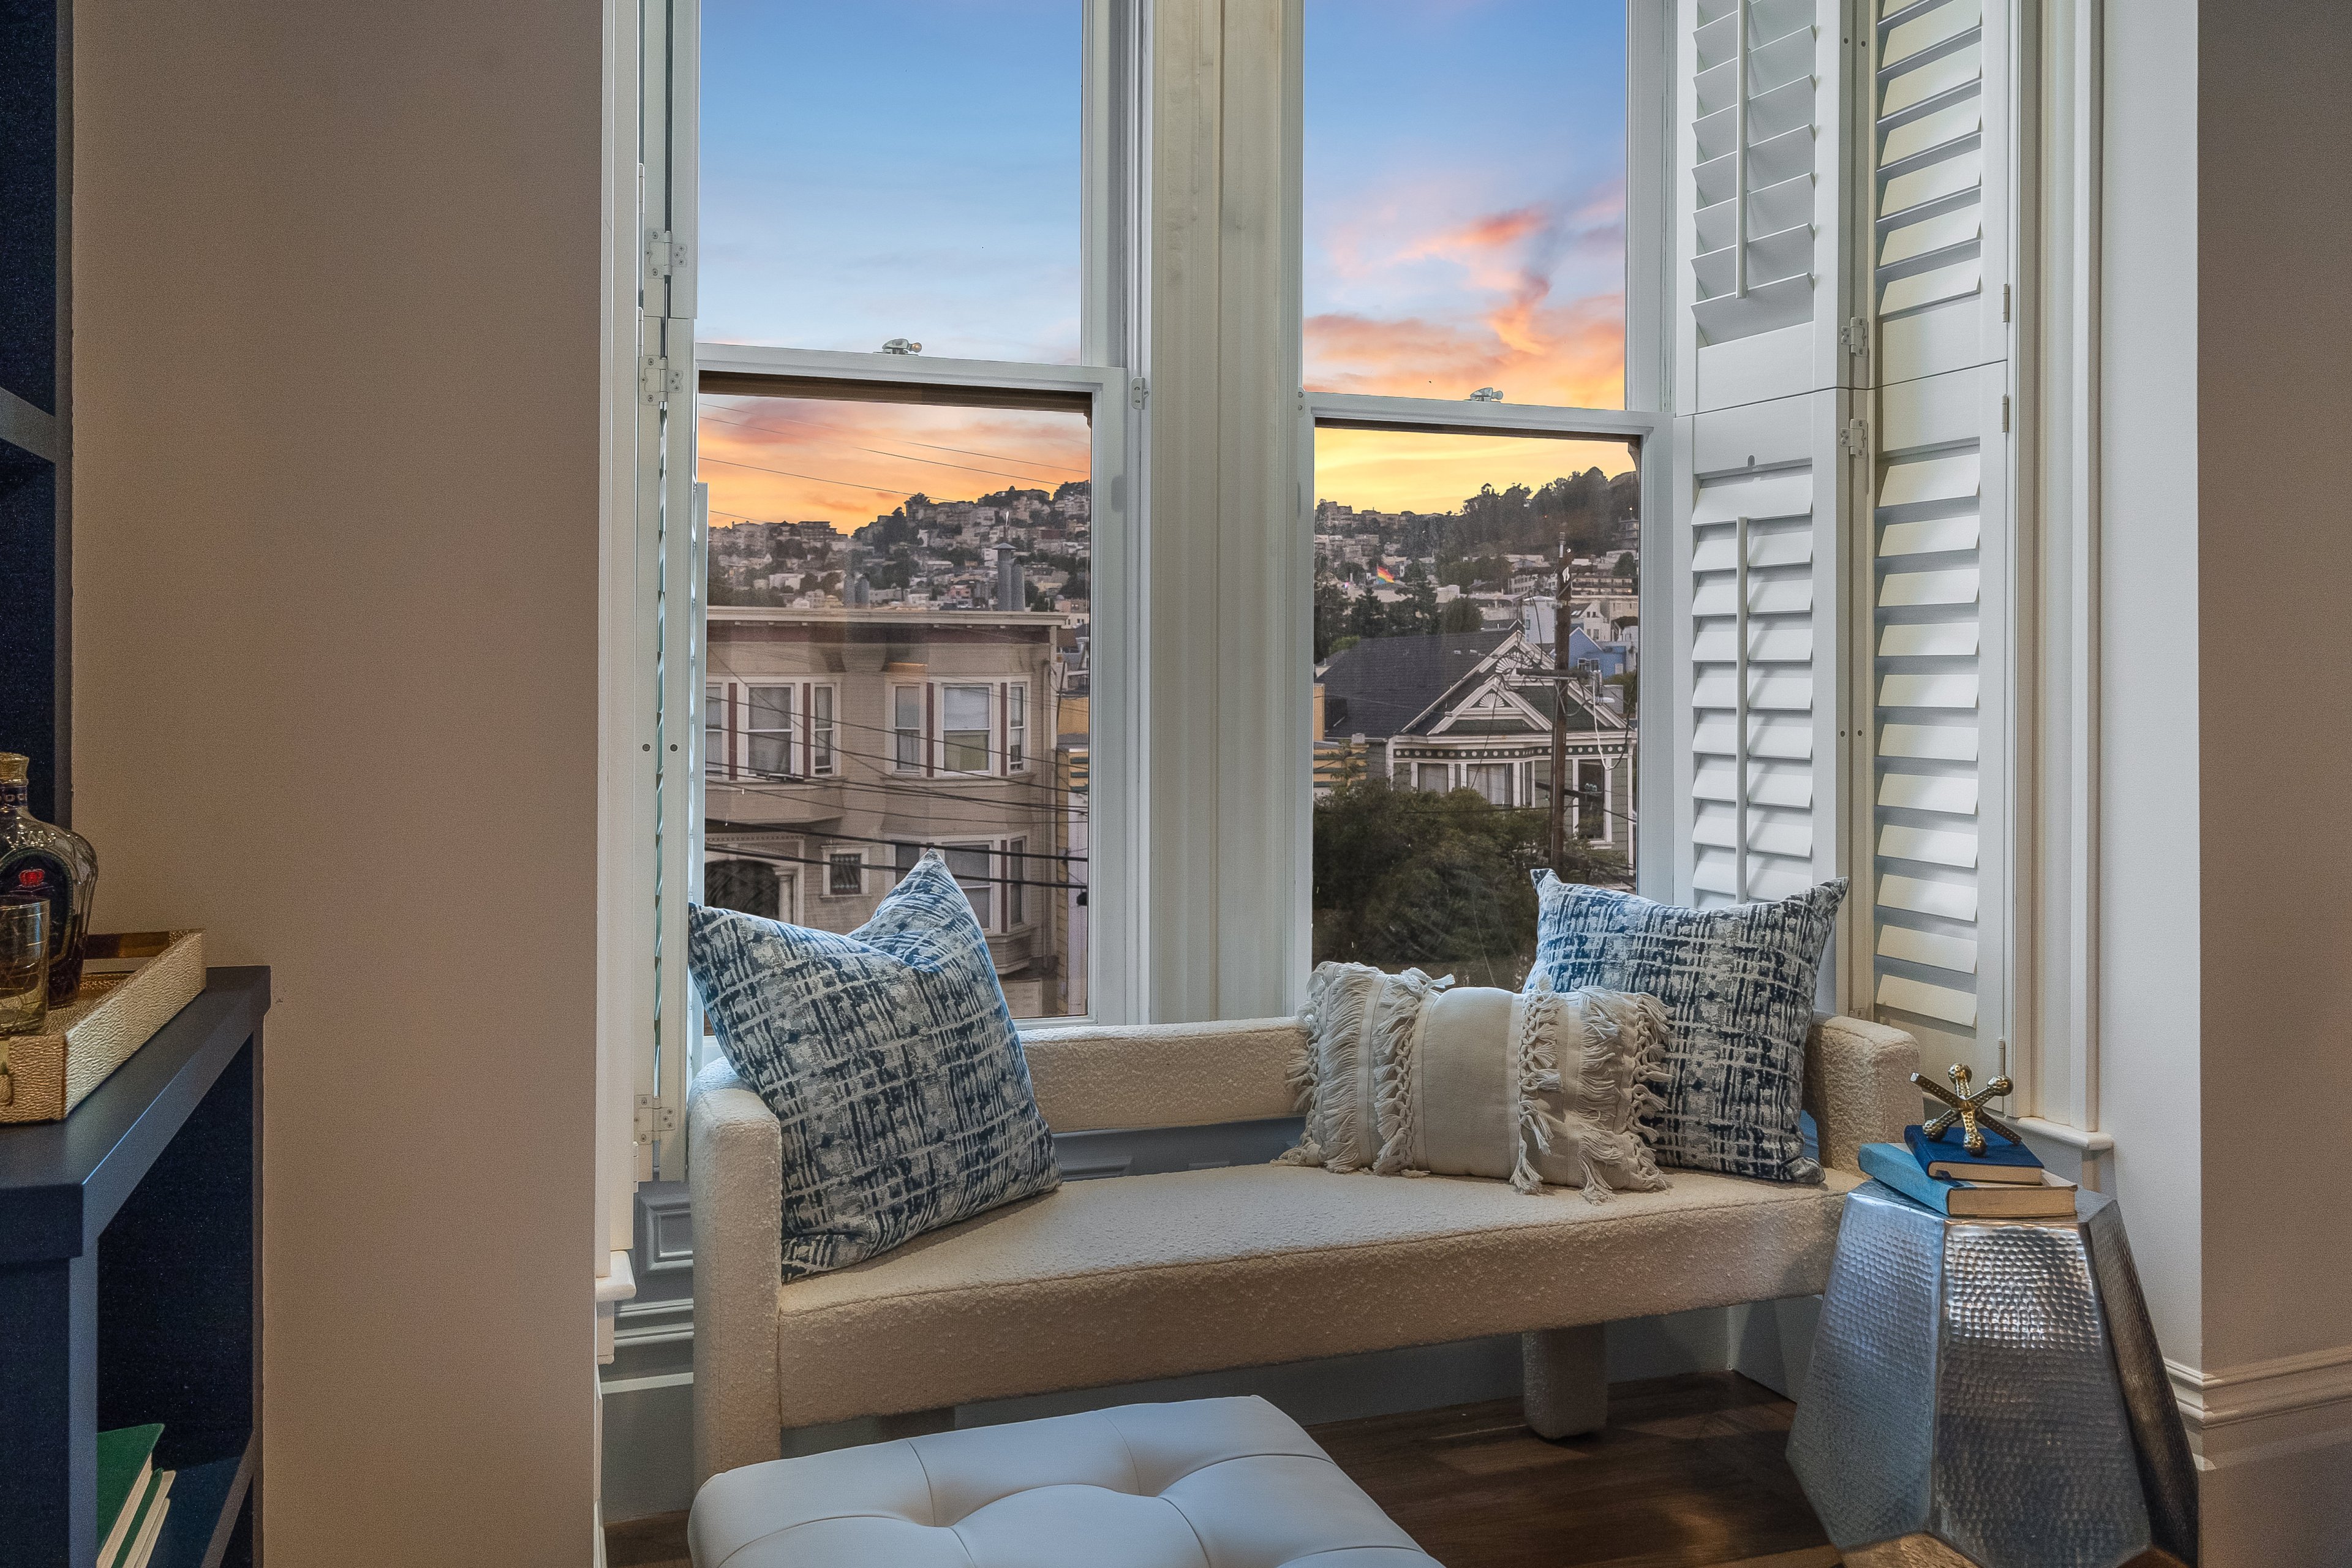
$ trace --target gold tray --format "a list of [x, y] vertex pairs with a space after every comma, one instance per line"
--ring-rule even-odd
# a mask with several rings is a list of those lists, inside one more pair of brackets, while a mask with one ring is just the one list
[[204, 989], [205, 968], [201, 930], [90, 935], [81, 984], [72, 1003], [51, 1010], [42, 1034], [0, 1037], [0, 1123], [60, 1121]]

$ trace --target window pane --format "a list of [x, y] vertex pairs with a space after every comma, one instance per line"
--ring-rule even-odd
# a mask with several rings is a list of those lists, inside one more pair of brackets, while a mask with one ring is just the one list
[[[1603, 829], [1630, 820], [1638, 700], [1638, 492], [1633, 453], [1622, 443], [1538, 437], [1318, 428], [1316, 474], [1314, 958], [1453, 971], [1466, 984], [1517, 986], [1533, 954], [1536, 906], [1528, 873], [1548, 863], [1569, 879], [1632, 887], [1631, 833]], [[1591, 778], [1600, 792], [1557, 816], [1549, 782], [1556, 732], [1578, 784]]]
[[1083, 8], [1076, 0], [708, 0], [702, 8], [699, 337], [711, 340], [876, 353], [890, 339], [911, 339], [929, 355], [1073, 363], [1079, 350]]
[[863, 873], [864, 860], [862, 855], [854, 853], [835, 854], [830, 857], [828, 892], [833, 895], [856, 895], [863, 892]]
[[[927, 845], [956, 845], [958, 877], [992, 931], [992, 951], [1008, 999], [1021, 1016], [1067, 1016], [1084, 1009], [1088, 602], [1091, 532], [1089, 434], [1085, 413], [893, 403], [878, 385], [862, 401], [740, 395], [702, 399], [698, 476], [709, 485], [709, 662], [714, 687], [734, 687], [745, 768], [714, 771], [705, 785], [706, 856], [808, 870], [797, 918], [826, 931], [854, 931]], [[1016, 691], [1024, 769], [999, 765], [1013, 739]], [[861, 845], [876, 876], [836, 866], [833, 857]], [[1007, 575], [1018, 575], [1022, 598], [1050, 609], [997, 604]], [[1019, 841], [1019, 858], [995, 850]]]
[[790, 773], [791, 688], [779, 686], [753, 686], [749, 689], [747, 724], [750, 768], [756, 773], [777, 775]]
[[1512, 402], [1612, 408], [1622, 405], [1626, 68], [1624, 0], [1481, 0], [1477, 5], [1429, 5], [1426, 0], [1306, 0], [1304, 215], [1305, 384], [1309, 389], [1459, 399], [1491, 385]]
[[811, 728], [809, 773], [819, 775], [831, 774], [835, 769], [834, 689], [828, 686], [816, 686], [811, 691]]
[[723, 685], [706, 685], [704, 696], [704, 767], [706, 773], [727, 772], [729, 762], [726, 725], [727, 714], [726, 692]]
[[989, 687], [952, 686], [942, 689], [942, 766], [951, 772], [986, 772], [992, 769], [990, 720], [992, 690]]
[[991, 927], [994, 884], [990, 869], [991, 853], [985, 847], [950, 847], [945, 851], [946, 865], [963, 889], [983, 930]]

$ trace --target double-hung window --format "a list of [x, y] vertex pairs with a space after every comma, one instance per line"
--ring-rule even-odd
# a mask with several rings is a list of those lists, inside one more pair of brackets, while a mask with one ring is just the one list
[[[1595, 641], [1580, 628], [1595, 605], [1631, 600], [1644, 542], [1645, 496], [1670, 462], [1655, 377], [1640, 378], [1629, 405], [1627, 360], [1659, 353], [1654, 289], [1628, 308], [1628, 107], [1660, 91], [1656, 51], [1629, 52], [1625, 6], [1508, 0], [1470, 8], [1305, 0], [1301, 301], [1315, 667], [1318, 763], [1313, 847], [1313, 957], [1449, 969], [1474, 984], [1517, 986], [1534, 956], [1533, 869], [1623, 888], [1658, 880], [1633, 857], [1638, 707], [1625, 699], [1640, 667], [1631, 644]], [[1624, 853], [1595, 847], [1565, 795], [1534, 785], [1588, 759], [1612, 759], [1624, 789], [1585, 808], [1622, 819]]]
[[[694, 1032], [682, 955], [688, 899], [777, 910], [786, 875], [824, 893], [799, 902], [799, 919], [848, 931], [868, 918], [882, 892], [862, 868], [908, 844], [948, 844], [984, 923], [1050, 910], [997, 959], [1006, 988], [1034, 1015], [1126, 1017], [1133, 1007], [1131, 855], [1138, 570], [1131, 452], [1144, 416], [1128, 374], [1142, 338], [1133, 219], [1138, 10], [1116, 0], [905, 8], [796, 1], [643, 0], [639, 32], [644, 253], [635, 258], [638, 551], [658, 695], [656, 731], [642, 743], [656, 814], [654, 1133], [675, 1127]], [[1061, 702], [1077, 649], [1086, 649], [1081, 701]], [[1041, 865], [1053, 868], [1039, 888], [1009, 887]]]

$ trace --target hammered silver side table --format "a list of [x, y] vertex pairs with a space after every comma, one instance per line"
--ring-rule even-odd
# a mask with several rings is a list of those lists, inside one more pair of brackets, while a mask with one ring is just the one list
[[1814, 1350], [1790, 1433], [1790, 1462], [1847, 1568], [2118, 1568], [2146, 1552], [2192, 1568], [2198, 1560], [2198, 1502], [2192, 1458], [2113, 1200], [2084, 1191], [2073, 1220], [1951, 1220], [1870, 1182], [1848, 1196]]

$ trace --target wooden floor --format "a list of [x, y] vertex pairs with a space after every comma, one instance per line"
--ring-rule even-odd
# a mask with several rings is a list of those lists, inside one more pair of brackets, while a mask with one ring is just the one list
[[[1593, 1436], [1547, 1443], [1520, 1425], [1515, 1401], [1326, 1425], [1311, 1430], [1331, 1457], [1444, 1568], [1836, 1568], [1839, 1554], [1828, 1545], [1783, 1458], [1793, 1405], [1758, 1384], [1730, 1373], [1682, 1376], [1612, 1386], [1611, 1426]], [[611, 1568], [688, 1568], [683, 1513], [607, 1527]]]

